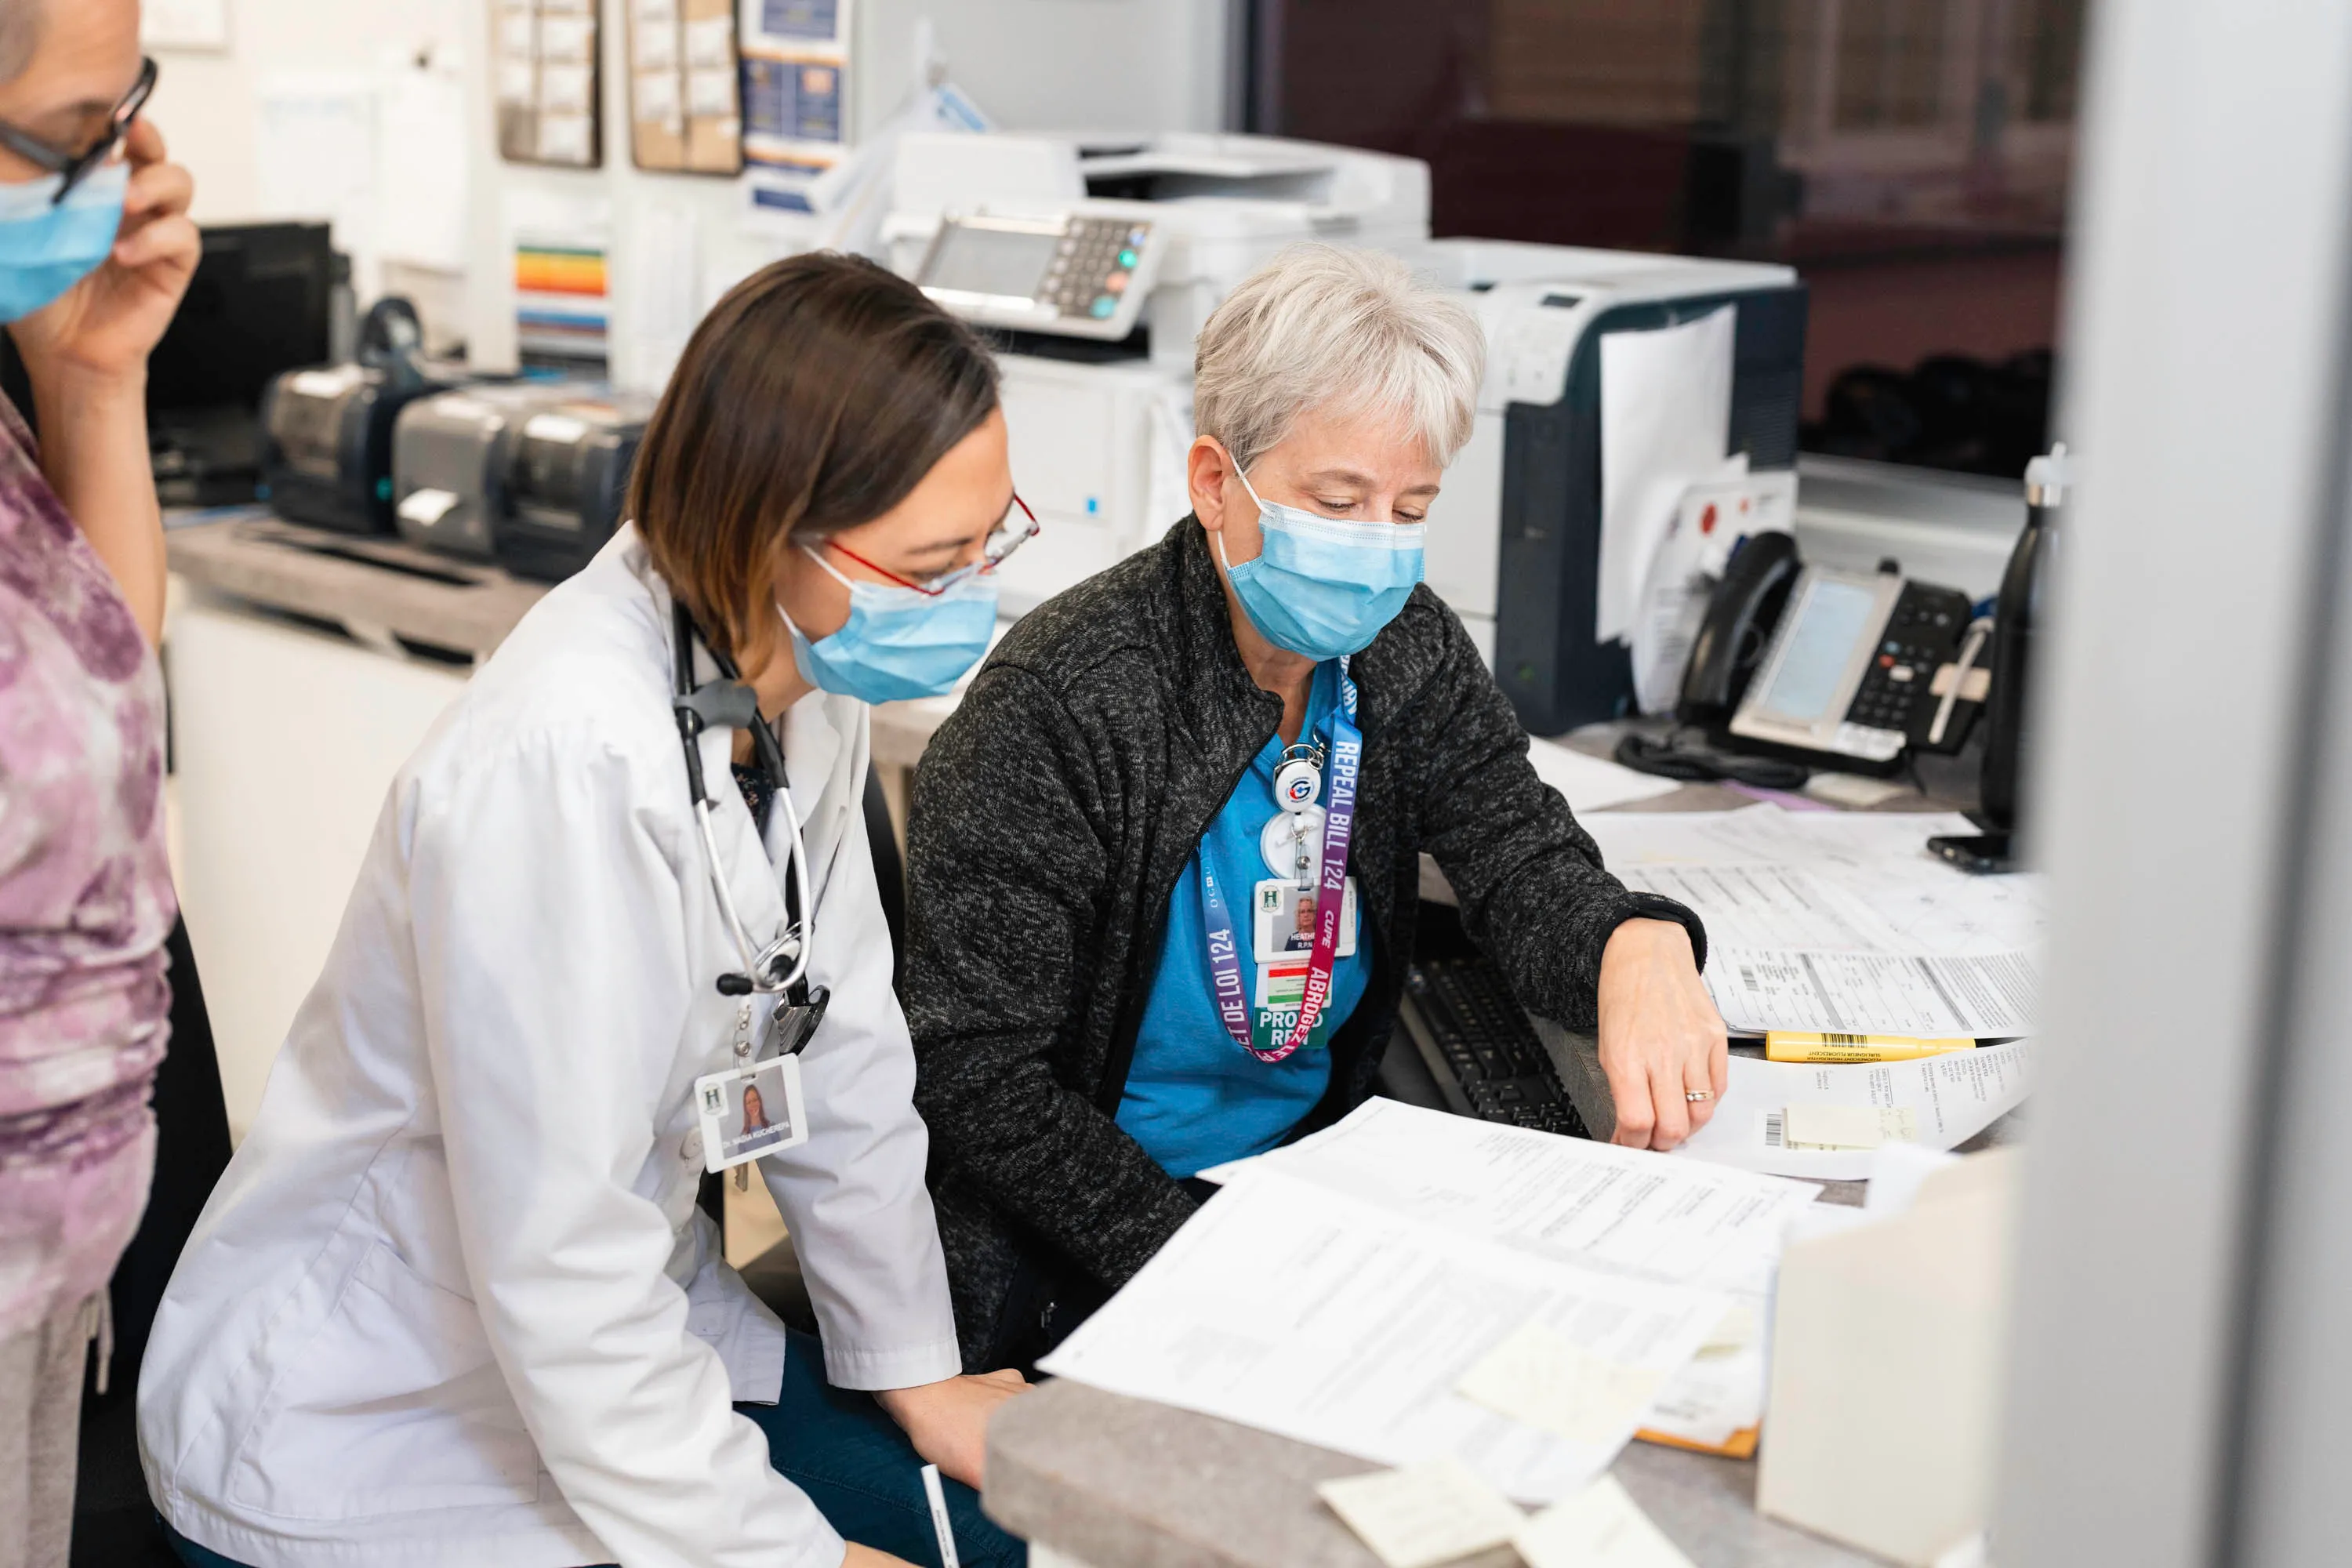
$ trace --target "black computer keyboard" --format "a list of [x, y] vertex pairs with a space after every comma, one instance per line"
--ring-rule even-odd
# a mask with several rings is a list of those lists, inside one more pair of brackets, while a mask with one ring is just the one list
[[1481, 956], [1423, 960], [1408, 967], [1400, 1016], [1446, 1105], [1454, 1113], [1577, 1137], [1591, 1136], [1568, 1095], [1550, 1059], [1497, 968]]

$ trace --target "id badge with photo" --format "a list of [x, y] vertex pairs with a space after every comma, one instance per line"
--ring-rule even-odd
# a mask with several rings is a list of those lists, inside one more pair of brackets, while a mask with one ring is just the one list
[[798, 1058], [788, 1054], [700, 1077], [696, 1081], [697, 1108], [707, 1171], [716, 1173], [806, 1142], [808, 1131]]
[[[1297, 963], [1303, 966], [1314, 947], [1315, 889], [1302, 889], [1287, 879], [1271, 879], [1255, 883], [1252, 900], [1255, 959], [1259, 965]], [[1339, 932], [1335, 958], [1353, 957], [1357, 950], [1358, 921], [1356, 879], [1351, 875], [1344, 880]]]

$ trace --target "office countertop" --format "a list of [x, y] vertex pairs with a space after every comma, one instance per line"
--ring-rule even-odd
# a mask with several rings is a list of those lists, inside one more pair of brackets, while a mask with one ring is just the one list
[[[1378, 1559], [1318, 1500], [1316, 1482], [1379, 1468], [1360, 1459], [1217, 1419], [1065, 1382], [1055, 1382], [1005, 1406], [990, 1426], [987, 1510], [1009, 1529], [1086, 1568], [1379, 1568]], [[1697, 1568], [1846, 1568], [1876, 1561], [1758, 1514], [1753, 1508], [1755, 1465], [1636, 1442], [1622, 1453], [1612, 1472]], [[1507, 1547], [1460, 1561], [1463, 1568], [1509, 1568], [1519, 1561]]]

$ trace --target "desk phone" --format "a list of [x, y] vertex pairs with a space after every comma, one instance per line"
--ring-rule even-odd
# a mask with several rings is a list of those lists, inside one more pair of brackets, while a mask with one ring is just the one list
[[1110, 341], [1122, 340], [1136, 329], [1166, 246], [1160, 226], [1126, 204], [1087, 204], [1053, 217], [956, 216], [943, 218], [914, 280], [925, 293], [954, 314], [984, 324]]
[[1930, 692], [1939, 668], [1952, 660], [1971, 617], [1971, 605], [1964, 593], [1907, 580], [1894, 572], [1861, 573], [1808, 565], [1800, 572], [1759, 668], [1728, 725], [1731, 735], [1775, 746], [1831, 754], [1872, 767], [1891, 768], [1929, 721], [1937, 700]]

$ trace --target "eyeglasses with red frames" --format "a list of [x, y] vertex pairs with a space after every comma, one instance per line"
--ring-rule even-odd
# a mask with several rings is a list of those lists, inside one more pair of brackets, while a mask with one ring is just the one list
[[929, 596], [939, 596], [973, 577], [992, 573], [1005, 559], [1041, 531], [1041, 525], [1033, 511], [1016, 492], [1003, 519], [983, 542], [980, 560], [923, 580], [910, 579], [870, 561], [833, 539], [823, 542], [827, 547], [893, 584]]

